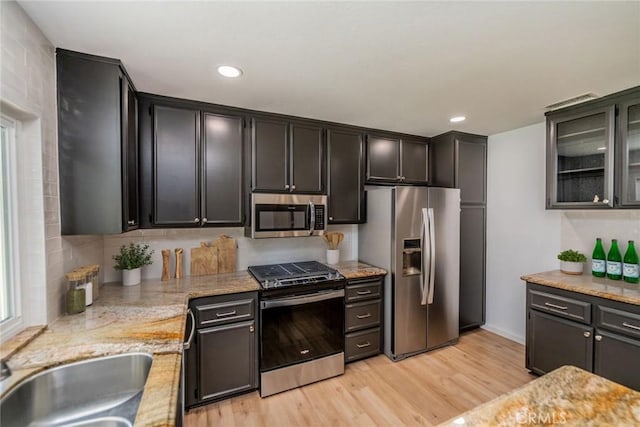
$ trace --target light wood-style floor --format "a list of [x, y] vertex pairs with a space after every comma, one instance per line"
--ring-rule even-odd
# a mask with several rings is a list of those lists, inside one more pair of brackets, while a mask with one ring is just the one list
[[257, 392], [251, 393], [193, 410], [187, 413], [184, 424], [188, 427], [227, 426], [267, 426], [271, 427], [298, 426], [427, 426], [437, 424], [535, 379], [524, 367], [524, 346], [481, 329], [477, 329], [462, 335], [457, 345], [433, 351], [395, 363], [382, 355], [347, 365], [344, 375], [261, 399]]

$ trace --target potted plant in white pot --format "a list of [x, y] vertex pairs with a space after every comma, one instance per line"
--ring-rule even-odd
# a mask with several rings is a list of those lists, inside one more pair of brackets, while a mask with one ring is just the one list
[[583, 274], [584, 263], [587, 261], [586, 256], [578, 251], [573, 250], [569, 249], [571, 250], [566, 250], [560, 253], [557, 257], [560, 261], [560, 271], [566, 274], [579, 275]]
[[143, 266], [152, 264], [151, 256], [154, 251], [148, 249], [150, 248], [148, 244], [142, 244], [132, 243], [128, 246], [122, 245], [118, 254], [113, 256], [115, 263], [114, 268], [117, 270], [121, 270], [123, 274], [122, 283], [125, 286], [129, 286], [139, 284], [141, 280], [141, 269]]

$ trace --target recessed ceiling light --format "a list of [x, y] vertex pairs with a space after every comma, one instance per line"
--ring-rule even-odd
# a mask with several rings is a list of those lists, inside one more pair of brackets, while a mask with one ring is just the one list
[[467, 119], [466, 118], [465, 116], [455, 116], [448, 119], [453, 123], [461, 122]]
[[236, 67], [227, 65], [222, 65], [217, 68], [218, 73], [224, 77], [233, 78], [239, 77], [242, 73], [242, 70]]

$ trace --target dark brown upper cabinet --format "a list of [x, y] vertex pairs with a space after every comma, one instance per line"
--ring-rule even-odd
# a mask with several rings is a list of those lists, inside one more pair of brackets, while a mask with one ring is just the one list
[[141, 113], [141, 150], [143, 227], [184, 227], [241, 225], [243, 221], [243, 166], [244, 117], [211, 109], [208, 104], [164, 99], [142, 95], [141, 105], [145, 112]]
[[620, 207], [640, 208], [640, 96], [639, 96], [624, 102], [619, 105], [620, 116], [619, 117], [619, 133], [620, 137], [619, 152], [619, 171], [620, 183], [618, 188], [620, 188]]
[[547, 209], [587, 209], [640, 208], [640, 86], [578, 105], [547, 113], [547, 148], [546, 205]]
[[200, 184], [198, 162], [198, 157], [200, 134], [200, 111], [158, 105], [154, 105], [153, 110], [154, 135], [153, 144], [154, 162], [153, 166], [154, 176], [153, 192], [154, 196], [153, 224], [160, 226], [172, 226], [200, 224]]
[[366, 141], [366, 182], [371, 183], [391, 183], [428, 184], [428, 146], [426, 141], [422, 141], [410, 139], [402, 139], [398, 137], [369, 134]]
[[350, 224], [361, 223], [365, 221], [364, 183], [363, 162], [364, 134], [355, 130], [336, 128], [327, 129], [328, 161], [328, 223], [333, 224]]
[[451, 131], [431, 139], [430, 147], [431, 151], [431, 185], [440, 187], [459, 188], [461, 192], [461, 204], [467, 204], [482, 205], [486, 203], [486, 176], [487, 154], [487, 137], [455, 131]]
[[252, 170], [252, 190], [257, 192], [296, 193], [321, 194], [325, 192], [324, 183], [324, 140], [322, 127], [304, 122], [290, 121], [267, 117], [254, 117], [251, 122]]
[[60, 175], [61, 231], [63, 235], [88, 234], [114, 234], [138, 228], [139, 222], [138, 197], [138, 170], [137, 105], [135, 89], [120, 61], [61, 49], [56, 50], [58, 105], [58, 156]]

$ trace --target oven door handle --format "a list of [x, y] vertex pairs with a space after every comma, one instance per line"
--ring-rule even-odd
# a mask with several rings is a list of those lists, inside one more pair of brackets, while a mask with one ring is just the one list
[[345, 293], [343, 288], [338, 290], [334, 290], [314, 293], [305, 295], [290, 297], [271, 299], [261, 301], [260, 305], [261, 309], [267, 309], [281, 307], [292, 306], [316, 302], [337, 298], [344, 298]]

